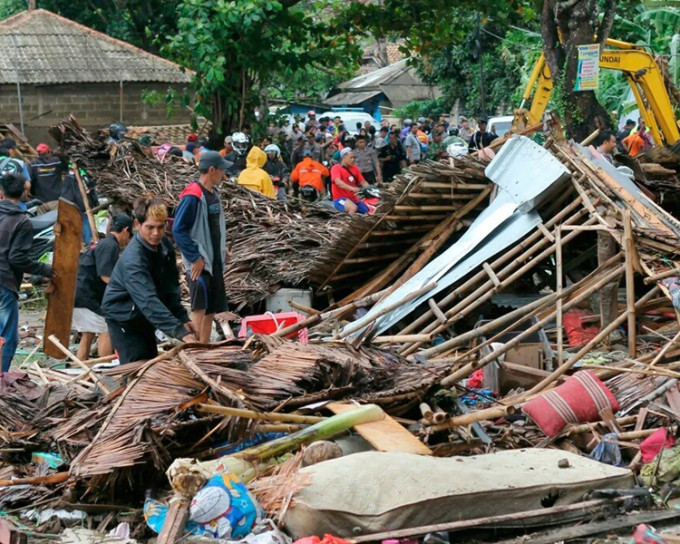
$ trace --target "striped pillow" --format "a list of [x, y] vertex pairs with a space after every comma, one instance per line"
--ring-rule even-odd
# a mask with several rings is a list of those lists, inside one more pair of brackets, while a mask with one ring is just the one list
[[552, 438], [558, 435], [568, 423], [581, 423], [601, 420], [599, 414], [602, 409], [609, 408], [614, 412], [619, 411], [619, 403], [608, 388], [592, 373], [588, 371], [579, 371], [567, 380], [562, 385], [539, 396], [524, 405], [523, 410], [541, 429], [546, 435]]

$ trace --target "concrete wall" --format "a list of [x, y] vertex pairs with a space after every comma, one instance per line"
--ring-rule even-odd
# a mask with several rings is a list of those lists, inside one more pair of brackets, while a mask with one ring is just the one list
[[[169, 85], [156, 83], [124, 83], [122, 93], [122, 119], [121, 115], [121, 92], [120, 85], [115, 83], [99, 83], [97, 84], [27, 85], [21, 87], [23, 114], [25, 132], [30, 142], [34, 145], [41, 141], [53, 142], [47, 133], [47, 129], [69, 114], [73, 114], [81, 125], [91, 131], [107, 126], [112, 122], [119, 121], [129, 125], [158, 125], [186, 123], [190, 121], [189, 111], [179, 109], [172, 118], [168, 119], [164, 101], [156, 106], [149, 106], [142, 99], [142, 92], [154, 90], [165, 93]], [[14, 123], [19, 129], [20, 125], [17, 89], [15, 85], [0, 85], [0, 123]], [[183, 87], [178, 85], [174, 87], [180, 96], [183, 91]]]

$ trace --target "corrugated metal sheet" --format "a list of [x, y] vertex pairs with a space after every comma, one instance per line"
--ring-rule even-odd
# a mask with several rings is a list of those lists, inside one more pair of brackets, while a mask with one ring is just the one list
[[[449, 287], [486, 261], [529, 233], [541, 222], [541, 217], [532, 209], [535, 203], [553, 194], [570, 175], [569, 171], [553, 156], [540, 146], [524, 136], [514, 136], [507, 142], [485, 170], [486, 175], [499, 186], [498, 196], [478, 217], [460, 239], [389, 296], [372, 308], [359, 322], [369, 324], [380, 309], [404, 299], [408, 294], [420, 289], [433, 282], [437, 282], [436, 288], [417, 299], [407, 303], [377, 320], [377, 334], [381, 333], [412, 312], [416, 307], [441, 291]], [[362, 334], [362, 329], [352, 336]]]
[[22, 84], [97, 83], [124, 81], [178, 83], [187, 83], [191, 80], [192, 72], [184, 72], [178, 65], [45, 10], [41, 9], [18, 14], [0, 23], [0, 49], [3, 53], [0, 57], [0, 83], [16, 83], [17, 77]]

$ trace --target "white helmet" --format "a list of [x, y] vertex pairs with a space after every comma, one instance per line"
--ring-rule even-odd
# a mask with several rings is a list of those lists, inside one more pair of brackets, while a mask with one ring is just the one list
[[268, 144], [264, 149], [265, 153], [269, 154], [270, 153], [274, 153], [278, 158], [280, 155], [280, 149], [278, 145], [274, 144]]
[[249, 139], [247, 135], [241, 132], [236, 132], [232, 134], [232, 146], [234, 150], [235, 154], [240, 156], [245, 154], [248, 150], [249, 144]]

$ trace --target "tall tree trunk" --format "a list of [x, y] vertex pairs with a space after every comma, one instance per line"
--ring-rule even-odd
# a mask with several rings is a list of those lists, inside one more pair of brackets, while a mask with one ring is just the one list
[[607, 112], [599, 103], [593, 91], [574, 91], [578, 67], [578, 45], [585, 45], [599, 42], [602, 46], [608, 37], [614, 20], [616, 0], [605, 0], [603, 20], [599, 22], [599, 10], [597, 0], [545, 0], [541, 24], [545, 55], [555, 86], [554, 96], [561, 97], [565, 112], [565, 120], [568, 136], [578, 141], [582, 140], [596, 129], [603, 129], [611, 126], [611, 120]]

